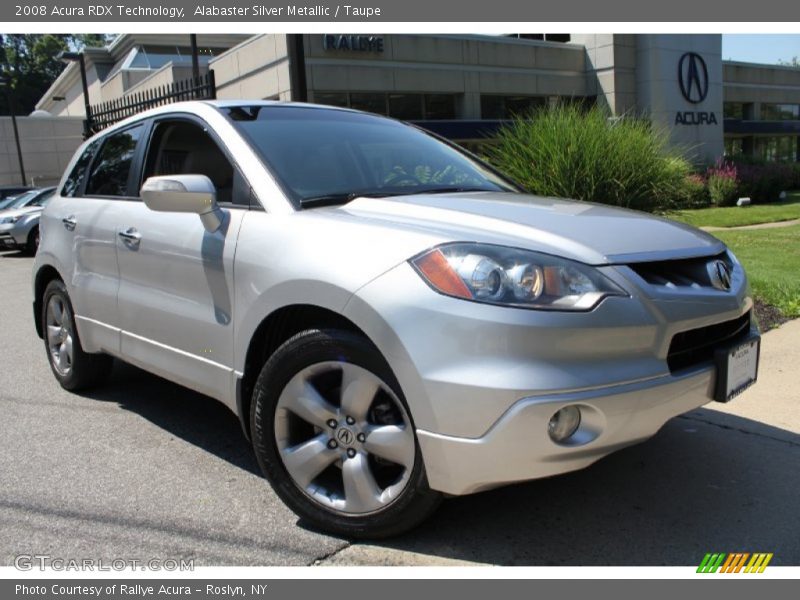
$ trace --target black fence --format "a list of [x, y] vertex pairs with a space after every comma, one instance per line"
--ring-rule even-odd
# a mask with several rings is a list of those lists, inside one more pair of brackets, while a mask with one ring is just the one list
[[123, 98], [90, 106], [90, 112], [84, 124], [84, 136], [87, 138], [112, 125], [126, 118], [148, 109], [176, 102], [192, 100], [211, 99], [216, 98], [216, 89], [214, 71], [210, 70], [207, 73], [198, 77], [180, 81], [124, 96]]

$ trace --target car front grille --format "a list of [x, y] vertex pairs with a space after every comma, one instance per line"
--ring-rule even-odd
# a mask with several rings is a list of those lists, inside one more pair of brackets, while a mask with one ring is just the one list
[[713, 360], [715, 349], [721, 345], [746, 336], [750, 329], [751, 314], [750, 311], [736, 319], [708, 326], [677, 333], [671, 340], [667, 360], [671, 373]]
[[700, 288], [713, 287], [709, 266], [717, 261], [723, 261], [731, 270], [733, 266], [727, 254], [723, 252], [715, 256], [697, 258], [629, 264], [629, 267], [648, 283], [655, 286], [662, 286], [673, 289], [684, 288]]

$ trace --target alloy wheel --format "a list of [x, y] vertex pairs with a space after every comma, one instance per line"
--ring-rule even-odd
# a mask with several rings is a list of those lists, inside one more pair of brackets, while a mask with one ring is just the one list
[[408, 484], [416, 456], [416, 447], [411, 423], [403, 404], [386, 384], [372, 372], [351, 363], [337, 362], [323, 362], [308, 366], [294, 375], [281, 392], [276, 409], [274, 427], [277, 449], [290, 478], [311, 499], [326, 508], [347, 515], [363, 515], [383, 510], [399, 497]]
[[53, 294], [48, 301], [46, 312], [46, 333], [51, 362], [60, 375], [65, 376], [71, 371], [74, 355], [73, 350], [74, 336], [68, 307], [62, 297]]

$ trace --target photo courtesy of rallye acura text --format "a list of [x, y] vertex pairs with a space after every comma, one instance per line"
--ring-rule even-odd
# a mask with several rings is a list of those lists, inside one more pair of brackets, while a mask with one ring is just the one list
[[358, 538], [395, 535], [420, 523], [447, 495], [461, 495], [583, 468], [615, 450], [650, 438], [671, 418], [713, 400], [727, 401], [756, 380], [760, 339], [746, 277], [737, 259], [719, 240], [697, 229], [634, 211], [528, 195], [475, 157], [408, 124], [347, 109], [263, 101], [199, 101], [160, 107], [123, 121], [88, 140], [77, 152], [40, 220], [40, 244], [33, 271], [34, 314], [54, 376], [69, 391], [100, 384], [115, 357], [220, 400], [238, 415], [261, 468], [277, 494], [306, 522], [326, 531]]

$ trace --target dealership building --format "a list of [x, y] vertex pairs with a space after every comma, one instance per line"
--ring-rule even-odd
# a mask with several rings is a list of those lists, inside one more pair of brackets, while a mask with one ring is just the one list
[[[698, 162], [710, 162], [724, 155], [750, 155], [773, 161], [800, 161], [800, 68], [737, 62], [722, 59], [722, 35], [611, 34], [485, 35], [341, 34], [266, 35], [198, 35], [198, 67], [202, 75], [212, 70], [216, 98], [297, 100], [356, 108], [415, 122], [470, 147], [490, 142], [501, 123], [534, 107], [563, 102], [600, 103], [615, 117], [638, 114], [668, 132], [671, 142], [688, 150]], [[90, 105], [122, 101], [192, 76], [189, 35], [122, 34], [108, 48], [84, 50]], [[84, 117], [84, 101], [78, 62], [70, 63], [36, 106], [42, 115]]]

